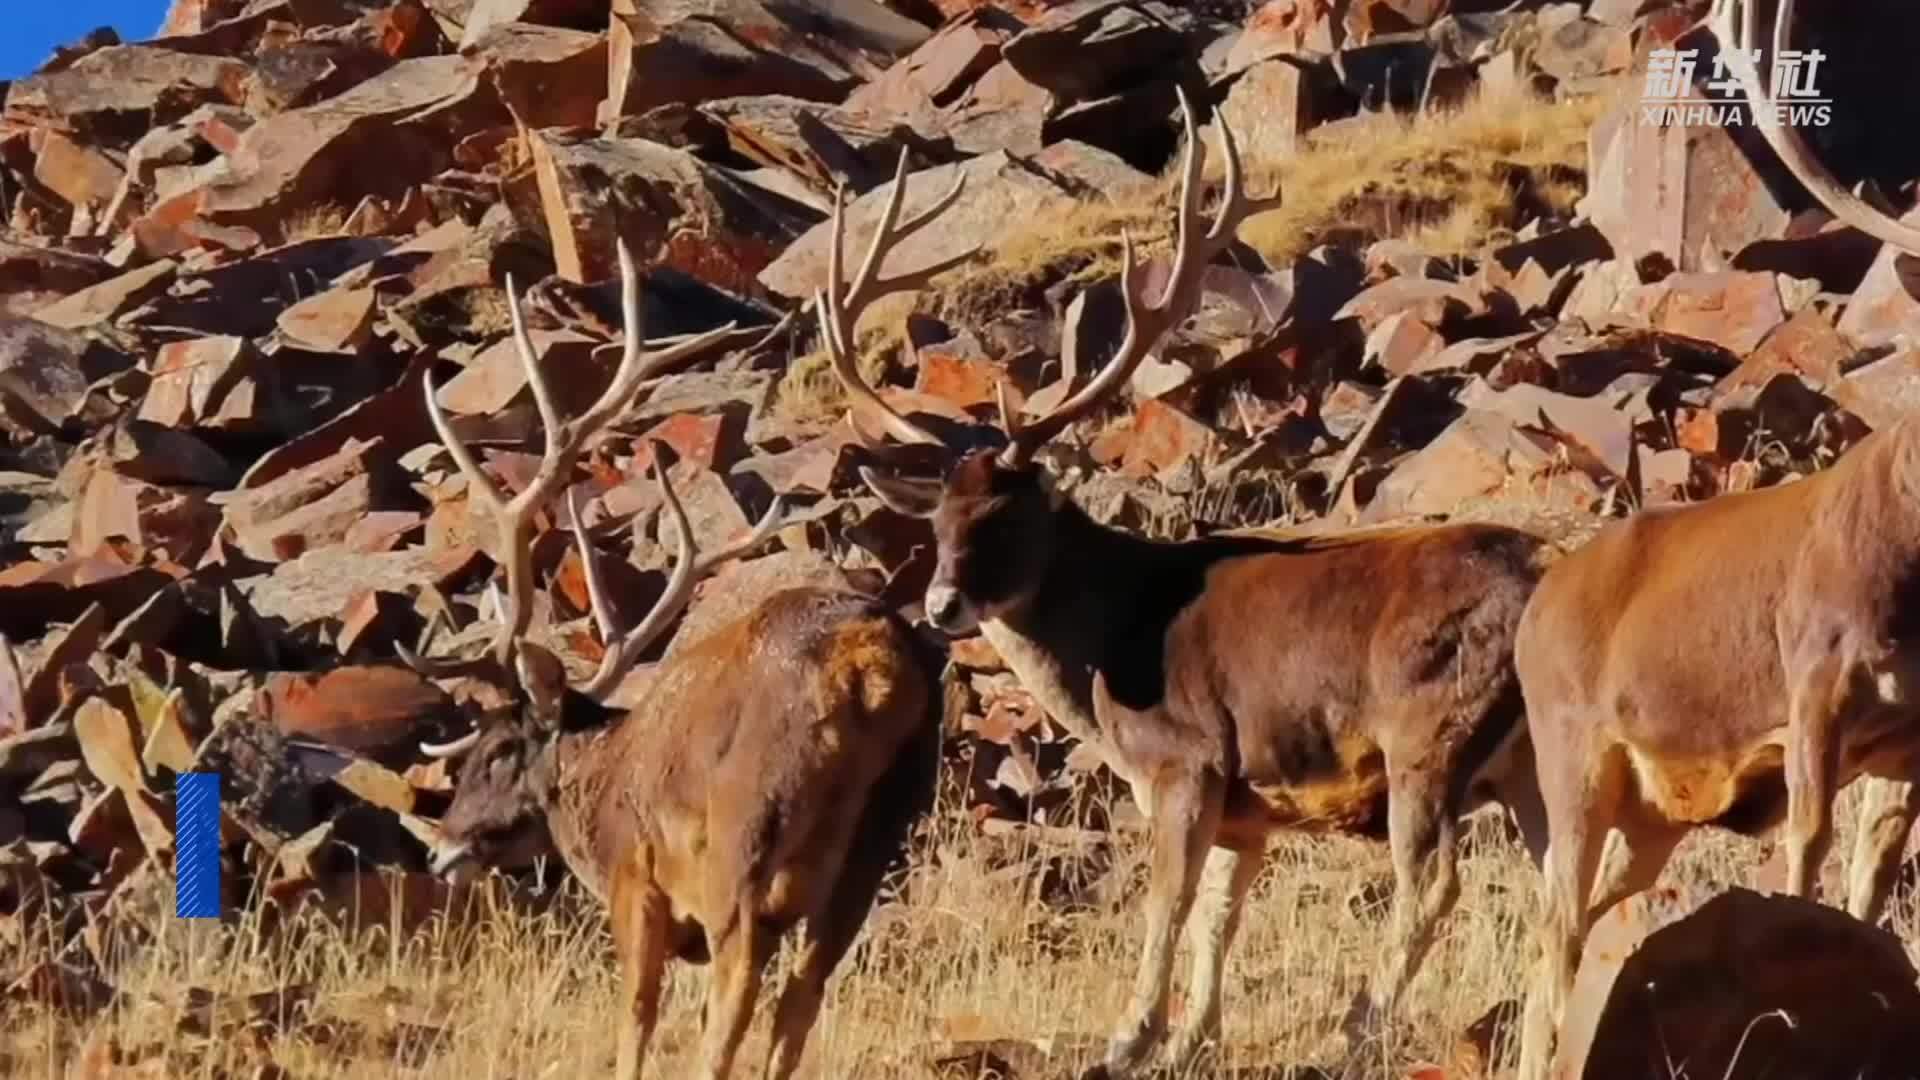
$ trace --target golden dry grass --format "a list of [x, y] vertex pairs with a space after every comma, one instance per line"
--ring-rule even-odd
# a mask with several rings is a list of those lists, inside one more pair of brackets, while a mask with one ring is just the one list
[[[295, 1077], [556, 1078], [604, 1074], [616, 1048], [617, 983], [604, 916], [588, 904], [564, 902], [542, 917], [504, 908], [454, 927], [438, 919], [412, 938], [396, 939], [379, 927], [352, 934], [316, 920], [299, 923], [292, 937], [263, 937], [255, 914], [216, 924], [174, 920], [155, 881], [151, 947], [134, 950], [110, 974], [124, 991], [118, 1004], [91, 1021], [76, 1020], [37, 1005], [0, 1008], [0, 1076], [68, 1077], [76, 1059], [121, 1059], [133, 1077], [251, 1077], [271, 1063]], [[1126, 890], [1085, 890], [1078, 907], [1063, 901], [1073, 862], [1068, 849], [981, 836], [948, 812], [917, 843], [904, 901], [881, 906], [837, 975], [802, 1071], [811, 1078], [986, 1077], [979, 1068], [929, 1069], [954, 1043], [1015, 1039], [1030, 1043], [1020, 1076], [1058, 1077], [1091, 1062], [1125, 998], [1139, 936], [1138, 838], [1122, 839], [1113, 855]], [[1330, 1027], [1362, 985], [1384, 933], [1385, 905], [1355, 912], [1349, 898], [1389, 878], [1384, 848], [1356, 841], [1293, 837], [1276, 844], [1228, 966], [1226, 1048], [1217, 1075], [1288, 1077], [1288, 1065], [1331, 1064]], [[1458, 1033], [1498, 1001], [1519, 995], [1531, 947], [1523, 929], [1535, 878], [1524, 857], [1481, 817], [1465, 843], [1463, 896], [1387, 1038], [1347, 1063], [1341, 1077], [1401, 1077], [1420, 1060], [1447, 1060]], [[696, 1039], [703, 969], [675, 965], [650, 1076], [685, 1076]], [[1686, 841], [1667, 877], [1750, 883], [1763, 858], [1756, 843], [1703, 832]], [[245, 996], [292, 988], [310, 992], [303, 1010], [273, 1000], [253, 1008], [254, 1026], [183, 1021], [190, 998], [199, 1016], [246, 1016]], [[766, 1041], [768, 992], [743, 1059], [742, 1075], [755, 1075]], [[1909, 941], [1920, 940], [1912, 896], [1896, 900], [1895, 925]], [[1843, 808], [1839, 852], [1847, 851], [1852, 814]]]

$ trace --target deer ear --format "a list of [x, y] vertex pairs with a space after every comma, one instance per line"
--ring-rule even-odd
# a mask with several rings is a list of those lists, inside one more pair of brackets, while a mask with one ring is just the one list
[[907, 516], [921, 518], [931, 518], [939, 504], [943, 485], [936, 481], [907, 479], [887, 476], [863, 465], [858, 471], [863, 482], [888, 508]]
[[529, 718], [535, 729], [551, 731], [558, 728], [567, 687], [565, 668], [559, 659], [546, 649], [530, 642], [524, 642], [516, 652], [515, 661], [521, 688], [527, 697]]

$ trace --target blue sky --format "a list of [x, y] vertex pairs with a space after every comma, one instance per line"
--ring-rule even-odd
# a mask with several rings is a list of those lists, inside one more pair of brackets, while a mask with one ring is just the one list
[[112, 25], [126, 42], [150, 39], [165, 18], [169, 0], [0, 0], [7, 9], [0, 32], [0, 79], [17, 78], [31, 73], [49, 56], [56, 45], [75, 40], [99, 25]]

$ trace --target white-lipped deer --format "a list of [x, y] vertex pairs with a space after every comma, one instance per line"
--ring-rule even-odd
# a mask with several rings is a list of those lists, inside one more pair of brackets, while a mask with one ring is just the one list
[[[659, 1015], [665, 964], [670, 957], [711, 964], [697, 1076], [715, 1080], [728, 1074], [752, 1014], [764, 968], [783, 934], [804, 920], [804, 953], [779, 997], [766, 1075], [791, 1076], [820, 1009], [828, 978], [857, 935], [913, 820], [929, 804], [938, 754], [937, 661], [900, 618], [861, 595], [817, 589], [775, 591], [748, 614], [660, 663], [635, 707], [623, 712], [601, 705], [644, 651], [686, 607], [700, 575], [764, 542], [777, 522], [778, 504], [745, 540], [702, 558], [657, 450], [653, 458], [679, 551], [665, 594], [630, 630], [620, 627], [575, 501], [567, 502], [606, 656], [590, 681], [575, 690], [557, 656], [526, 638], [532, 620], [534, 518], [550, 498], [573, 481], [573, 464], [590, 435], [618, 416], [648, 376], [708, 345], [711, 335], [649, 353], [642, 348], [636, 277], [623, 245], [624, 358], [607, 392], [578, 419], [561, 418], [521, 323], [518, 300], [508, 282], [517, 345], [546, 430], [546, 452], [531, 484], [508, 500], [455, 435], [427, 386], [429, 416], [451, 456], [498, 523], [496, 558], [508, 575], [506, 607], [488, 659], [516, 691], [516, 704], [451, 744], [423, 747], [431, 756], [464, 758], [432, 863], [441, 874], [465, 863], [513, 859], [549, 839], [574, 874], [610, 911], [628, 1014], [620, 1027], [616, 1076], [637, 1077]], [[409, 656], [415, 667], [437, 672], [447, 667]]]
[[[1059, 722], [1100, 749], [1150, 819], [1152, 855], [1145, 934], [1131, 1005], [1098, 1070], [1117, 1076], [1141, 1066], [1164, 1034], [1176, 932], [1186, 924], [1195, 948], [1186, 1023], [1171, 1054], [1188, 1061], [1220, 1028], [1222, 964], [1271, 832], [1286, 828], [1389, 835], [1397, 882], [1391, 939], [1373, 979], [1368, 1020], [1390, 1008], [1418, 967], [1438, 922], [1456, 900], [1456, 818], [1498, 788], [1526, 824], [1537, 820], [1509, 643], [1535, 579], [1542, 540], [1514, 529], [1478, 524], [1411, 527], [1308, 540], [1223, 535], [1184, 543], [1158, 543], [1098, 524], [1055, 489], [1034, 459], [1041, 446], [1119, 392], [1151, 349], [1196, 308], [1205, 266], [1231, 244], [1240, 221], [1278, 202], [1246, 197], [1233, 135], [1217, 121], [1225, 172], [1223, 202], [1209, 223], [1200, 211], [1202, 155], [1191, 106], [1181, 97], [1186, 134], [1172, 269], [1160, 297], [1151, 299], [1128, 239], [1120, 278], [1128, 324], [1114, 357], [1082, 388], [1036, 421], [1020, 423], [1001, 392], [1005, 448], [960, 452], [940, 482], [863, 469], [863, 480], [895, 511], [931, 519], [938, 562], [924, 604], [929, 621], [952, 634], [980, 628], [1026, 687]], [[940, 447], [940, 437], [890, 406], [859, 374], [850, 348], [860, 311], [880, 295], [917, 284], [920, 275], [881, 276], [887, 252], [951, 201], [951, 195], [899, 226], [904, 177], [898, 177], [859, 270], [844, 282], [837, 207], [828, 285], [815, 300], [827, 352], [854, 405], [898, 441]]]
[[[1878, 918], [1920, 800], [1913, 781], [1920, 773], [1920, 576], [1920, 417], [1908, 417], [1865, 438], [1823, 471], [1782, 486], [1641, 512], [1607, 527], [1545, 574], [1523, 618], [1515, 649], [1547, 814], [1549, 841], [1538, 922], [1542, 956], [1529, 988], [1519, 1075], [1524, 1080], [1548, 1076], [1566, 1001], [1589, 929], [1612, 905], [1653, 885], [1677, 845], [1692, 828], [1712, 826], [1750, 835], [1780, 827], [1786, 858], [1785, 892], [1806, 898], [1831, 844], [1833, 798], [1854, 777], [1871, 781], [1849, 873], [1849, 911], [1864, 920]], [[1710, 21], [1721, 50], [1741, 82], [1764, 139], [1813, 196], [1844, 223], [1919, 256], [1920, 231], [1886, 216], [1843, 188], [1792, 129], [1779, 124], [1764, 81], [1742, 49], [1758, 38], [1757, 10], [1719, 2]], [[1780, 0], [1770, 57], [1787, 51], [1795, 0]]]

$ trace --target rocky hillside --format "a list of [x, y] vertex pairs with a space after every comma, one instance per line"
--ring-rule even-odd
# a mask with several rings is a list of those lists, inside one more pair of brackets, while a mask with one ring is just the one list
[[[1714, 48], [1698, 3], [1303, 0], [1185, 5], [1148, 0], [709, 0], [175, 0], [162, 38], [132, 45], [95, 33], [0, 96], [0, 912], [57, 909], [73, 932], [64, 964], [98, 943], [78, 930], [129, 881], [166, 868], [174, 771], [222, 768], [233, 820], [231, 888], [350, 904], [381, 867], [427, 905], [443, 899], [417, 841], [447, 802], [448, 775], [412, 747], [463, 728], [485, 695], [393, 666], [397, 643], [455, 655], [485, 637], [491, 561], [469, 518], [466, 488], [427, 422], [421, 380], [510, 487], [538, 460], [537, 415], [507, 334], [506, 280], [518, 283], [542, 366], [583, 402], [605, 385], [618, 326], [614, 245], [623, 238], [642, 263], [645, 330], [656, 338], [737, 324], [720, 351], [663, 380], [591, 454], [575, 488], [622, 564], [614, 583], [629, 606], [659, 594], [666, 565], [644, 438], [672, 447], [671, 474], [708, 545], [743, 531], [778, 494], [796, 506], [776, 552], [713, 578], [674, 641], [686, 641], [779, 583], [847, 580], [914, 609], [931, 567], [927, 532], [867, 496], [854, 471], [870, 454], [818, 357], [808, 296], [824, 283], [831, 200], [844, 188], [854, 244], [874, 227], [884, 184], [905, 155], [909, 213], [968, 176], [955, 210], [896, 253], [902, 271], [981, 248], [972, 260], [862, 327], [863, 363], [896, 408], [967, 424], [991, 423], [998, 381], [1035, 412], [1082, 375], [1058, 343], [1112, 348], [1120, 229], [1164, 255], [1172, 205], [1163, 175], [1180, 147], [1176, 91], [1239, 135], [1254, 190], [1286, 194], [1209, 273], [1206, 303], [1135, 376], [1129, 400], [1052, 451], [1066, 488], [1099, 518], [1168, 537], [1273, 521], [1325, 527], [1426, 515], [1502, 517], [1575, 540], [1604, 515], [1778, 482], [1829, 460], [1920, 392], [1920, 292], [1908, 261], [1816, 209], [1750, 128], [1644, 120], [1640, 74], [1655, 49]], [[980, 640], [957, 642], [950, 694], [956, 795], [979, 816], [1082, 826], [1079, 760]], [[1813, 134], [1824, 160], [1896, 214], [1912, 204], [1917, 150], [1876, 136], [1913, 129], [1912, 63], [1886, 55], [1910, 9], [1863, 2], [1872, 17], [1795, 31], [1829, 53], [1833, 123]], [[599, 659], [578, 555], [552, 535], [536, 546], [542, 625], [585, 670]], [[1703, 59], [1689, 98], [1725, 97]], [[39, 964], [17, 986], [63, 985]]]

